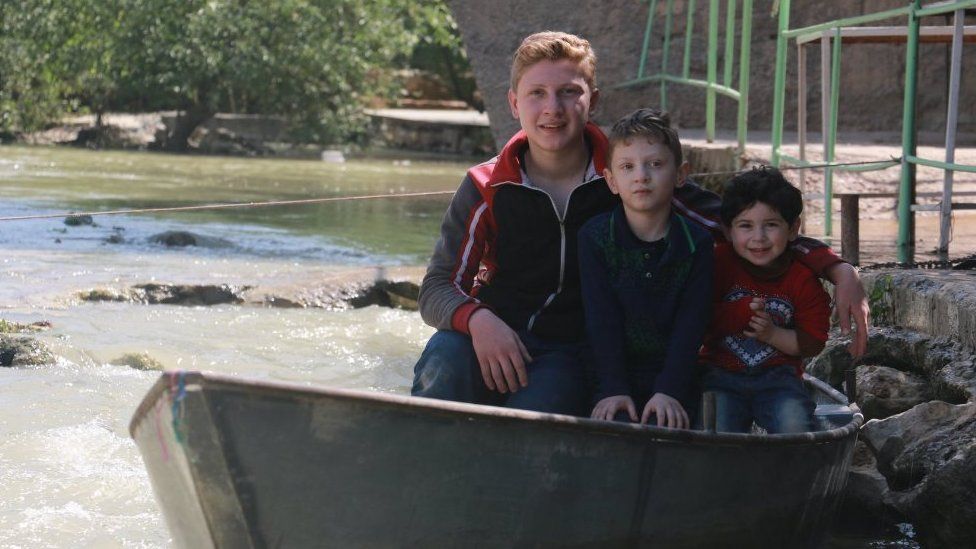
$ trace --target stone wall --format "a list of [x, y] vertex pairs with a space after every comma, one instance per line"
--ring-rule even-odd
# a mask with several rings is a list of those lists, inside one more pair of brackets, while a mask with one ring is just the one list
[[[658, 86], [649, 84], [636, 89], [618, 90], [611, 86], [636, 76], [649, 2], [638, 0], [538, 0], [530, 4], [519, 0], [494, 0], [488, 4], [466, 0], [449, 0], [489, 114], [497, 144], [502, 144], [519, 126], [511, 116], [506, 97], [511, 56], [524, 36], [542, 30], [560, 30], [578, 34], [592, 41], [599, 58], [598, 84], [603, 94], [596, 121], [605, 126], [636, 107], [659, 104]], [[845, 45], [843, 52], [839, 122], [842, 137], [852, 131], [900, 132], [904, 83], [905, 45]], [[771, 127], [776, 21], [770, 14], [774, 0], [757, 0], [754, 4], [749, 127], [767, 131]], [[944, 130], [948, 45], [927, 44], [920, 46], [918, 128], [936, 137]], [[791, 16], [793, 28], [905, 6], [905, 0], [848, 0], [841, 2], [815, 2], [808, 0], [794, 0]], [[697, 128], [704, 127], [704, 92], [700, 89], [674, 85], [670, 88], [668, 108], [679, 127]], [[811, 45], [808, 49], [808, 126], [811, 131], [820, 131], [819, 47]], [[698, 41], [693, 42], [691, 76], [706, 74], [706, 53], [700, 32], [707, 27], [707, 2], [698, 1], [694, 20]], [[687, 0], [675, 0], [673, 14], [675, 25], [669, 67], [681, 67]], [[963, 56], [963, 82], [960, 106], [976, 103], [976, 55], [968, 45]], [[786, 110], [786, 129], [796, 129], [796, 59], [794, 46], [790, 50]], [[736, 112], [735, 102], [718, 97], [718, 127], [734, 131]], [[960, 108], [959, 132], [976, 134], [976, 110]], [[653, 37], [647, 67], [655, 71], [660, 65], [662, 43], [660, 31]], [[928, 25], [946, 24], [943, 17], [925, 19]], [[666, 2], [660, 1], [657, 21], [663, 21]], [[904, 26], [905, 16], [884, 23]], [[766, 132], [756, 137], [769, 138]], [[722, 66], [720, 47], [719, 72]]]

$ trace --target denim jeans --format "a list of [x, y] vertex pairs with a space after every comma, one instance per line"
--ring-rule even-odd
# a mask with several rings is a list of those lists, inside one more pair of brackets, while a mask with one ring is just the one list
[[534, 411], [575, 415], [589, 415], [587, 407], [589, 393], [583, 363], [588, 347], [581, 343], [560, 343], [544, 340], [528, 332], [518, 332], [532, 359], [527, 365], [528, 385], [513, 393], [505, 393], [489, 390], [484, 383], [470, 336], [454, 331], [440, 330], [432, 336], [414, 369], [414, 379], [411, 394], [415, 396], [507, 407]]
[[731, 372], [715, 367], [709, 368], [703, 380], [704, 390], [715, 393], [716, 432], [749, 432], [753, 422], [766, 429], [768, 433], [797, 433], [815, 430], [814, 415], [815, 404], [791, 365], [782, 365], [764, 369], [756, 374]]

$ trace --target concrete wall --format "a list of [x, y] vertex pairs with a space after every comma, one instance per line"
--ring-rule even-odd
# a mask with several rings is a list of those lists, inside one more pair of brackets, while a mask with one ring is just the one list
[[[560, 30], [579, 34], [592, 42], [599, 56], [598, 84], [604, 97], [595, 121], [605, 126], [636, 107], [659, 104], [658, 85], [646, 85], [638, 89], [618, 90], [611, 86], [636, 76], [649, 2], [641, 0], [495, 0], [486, 3], [470, 0], [449, 0], [488, 111], [497, 143], [503, 143], [519, 127], [508, 110], [506, 97], [511, 56], [524, 36], [542, 30]], [[844, 49], [839, 124], [841, 138], [857, 131], [900, 132], [904, 83], [905, 45], [845, 45]], [[770, 14], [773, 0], [755, 0], [754, 7], [749, 126], [754, 130], [767, 130], [771, 127], [776, 21]], [[937, 138], [944, 130], [948, 45], [921, 45], [918, 112], [919, 129]], [[907, 0], [852, 0], [834, 1], [794, 0], [791, 18], [793, 28], [905, 6]], [[704, 127], [704, 91], [695, 88], [671, 85], [668, 106], [674, 121], [682, 128]], [[976, 134], [976, 89], [976, 46], [965, 47], [959, 132]], [[819, 47], [808, 47], [809, 131], [820, 131]], [[706, 55], [701, 32], [707, 28], [707, 1], [701, 0], [696, 3], [695, 24], [697, 38], [692, 51], [691, 72], [694, 77], [706, 74]], [[687, 0], [674, 0], [675, 32], [668, 66], [681, 68]], [[796, 127], [796, 58], [794, 45], [790, 53], [787, 95], [787, 131]], [[736, 106], [733, 101], [718, 97], [718, 128], [735, 129]], [[660, 65], [663, 40], [659, 31], [652, 41], [647, 67], [655, 71]], [[658, 22], [662, 22], [667, 2], [658, 1]], [[946, 23], [942, 18], [926, 18], [924, 24], [937, 25]], [[904, 25], [907, 18], [900, 17], [885, 24]], [[768, 132], [750, 137], [768, 139]], [[720, 47], [719, 72], [722, 66]]]

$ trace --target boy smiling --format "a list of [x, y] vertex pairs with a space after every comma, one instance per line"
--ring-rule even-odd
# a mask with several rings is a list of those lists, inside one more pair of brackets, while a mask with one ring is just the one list
[[702, 361], [709, 368], [704, 379], [705, 389], [716, 395], [716, 430], [727, 432], [749, 432], [753, 421], [771, 433], [794, 433], [812, 430], [815, 405], [806, 391], [801, 378], [803, 370], [802, 357], [815, 356], [823, 349], [829, 326], [829, 299], [816, 277], [808, 268], [795, 261], [787, 249], [791, 241], [797, 238], [802, 202], [801, 194], [774, 168], [762, 168], [736, 176], [727, 185], [723, 197], [722, 218], [731, 242], [716, 248], [716, 266], [723, 276], [716, 279], [714, 317], [702, 353]]

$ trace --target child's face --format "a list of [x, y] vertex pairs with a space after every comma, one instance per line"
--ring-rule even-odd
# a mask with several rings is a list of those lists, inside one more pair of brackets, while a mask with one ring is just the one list
[[762, 267], [768, 266], [784, 252], [790, 241], [797, 237], [799, 225], [799, 218], [791, 226], [777, 210], [762, 202], [757, 203], [739, 213], [732, 221], [729, 231], [729, 236], [736, 253], [754, 265]]
[[637, 136], [615, 146], [608, 167], [604, 173], [608, 186], [613, 193], [619, 195], [627, 211], [653, 213], [669, 208], [675, 188], [681, 186], [688, 173], [689, 166], [686, 162], [679, 166], [675, 166], [675, 158], [669, 147], [658, 141]]
[[531, 147], [537, 150], [557, 153], [571, 150], [580, 145], [584, 127], [597, 103], [598, 92], [590, 89], [578, 63], [568, 59], [555, 61], [543, 60], [527, 68], [519, 79], [516, 90], [509, 90], [509, 102], [513, 116], [519, 119], [522, 128], [526, 133]]

